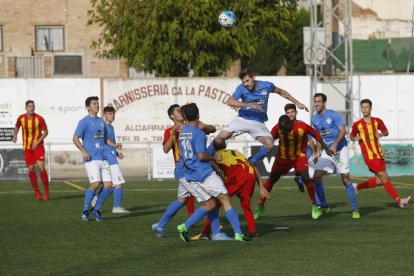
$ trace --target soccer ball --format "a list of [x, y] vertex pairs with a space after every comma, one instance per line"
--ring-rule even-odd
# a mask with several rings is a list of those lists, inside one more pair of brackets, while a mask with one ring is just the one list
[[224, 27], [226, 28], [230, 27], [234, 25], [236, 21], [236, 17], [234, 13], [232, 11], [226, 10], [222, 12], [221, 12], [218, 18], [219, 23]]

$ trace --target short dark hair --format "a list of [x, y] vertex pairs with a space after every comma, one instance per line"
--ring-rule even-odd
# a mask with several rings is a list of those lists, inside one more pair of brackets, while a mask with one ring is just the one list
[[360, 101], [360, 105], [365, 104], [363, 103], [367, 103], [371, 106], [369, 107], [372, 107], [372, 101], [368, 99], [364, 99]]
[[242, 70], [239, 74], [239, 78], [242, 79], [247, 76], [251, 77], [255, 76], [255, 75], [254, 71], [250, 68], [246, 68]]
[[115, 108], [110, 104], [109, 104], [105, 107], [104, 107], [103, 111], [104, 113], [111, 112], [115, 112]]
[[187, 104], [181, 107], [181, 112], [184, 117], [187, 121], [195, 121], [198, 119], [199, 115], [199, 110], [196, 104], [194, 103], [189, 103], [191, 104]]
[[313, 98], [315, 99], [317, 97], [322, 97], [322, 101], [325, 102], [327, 101], [327, 96], [323, 93], [315, 93]]
[[26, 108], [29, 104], [32, 104], [30, 103], [34, 104], [34, 101], [32, 100], [27, 100], [25, 103]]
[[213, 141], [213, 146], [216, 151], [221, 150], [226, 148], [226, 144], [225, 139], [224, 139], [220, 137], [216, 137]]
[[286, 104], [284, 108], [285, 112], [286, 112], [291, 109], [294, 109], [295, 111], [297, 110], [296, 105], [292, 103], [287, 103], [289, 104]]
[[293, 124], [293, 123], [287, 115], [281, 115], [279, 118], [278, 123], [282, 131], [290, 131]]
[[174, 113], [174, 109], [181, 106], [177, 105], [179, 104], [174, 104], [172, 105], [168, 108], [167, 113], [169, 117]]
[[91, 101], [95, 100], [99, 101], [99, 98], [96, 96], [92, 96], [88, 97], [85, 101], [85, 106], [88, 107], [89, 107], [89, 106], [91, 102]]

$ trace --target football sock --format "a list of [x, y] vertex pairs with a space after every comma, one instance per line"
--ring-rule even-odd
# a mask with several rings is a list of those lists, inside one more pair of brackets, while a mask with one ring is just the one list
[[37, 180], [37, 176], [35, 170], [29, 170], [29, 177], [31, 184], [36, 196], [37, 199], [38, 195], [40, 198], [40, 193], [38, 187]]
[[355, 190], [352, 184], [352, 182], [351, 182], [347, 184], [345, 188], [346, 188], [346, 192], [348, 196], [349, 200], [351, 204], [352, 210], [358, 210], [356, 202], [356, 197]]
[[259, 161], [261, 160], [268, 155], [270, 151], [268, 150], [263, 146], [261, 146], [256, 154], [249, 159], [250, 163], [253, 165], [254, 165]]
[[241, 205], [241, 206], [243, 210], [246, 222], [248, 226], [248, 229], [250, 233], [257, 232], [253, 213], [250, 206], [250, 197], [249, 200], [244, 201], [243, 199]]
[[318, 205], [319, 205], [324, 208], [328, 207], [328, 206], [325, 195], [323, 183], [322, 181], [315, 181], [314, 184], [315, 191], [317, 199], [319, 200]]
[[96, 193], [92, 190], [90, 189], [87, 189], [85, 193], [84, 202], [84, 206], [83, 211], [88, 211], [92, 200], [95, 194]]
[[214, 155], [216, 151], [215, 150], [213, 144], [213, 142], [211, 142], [207, 148], [206, 152], [208, 153], [206, 154], [213, 155]]
[[96, 204], [94, 208], [96, 210], [100, 210], [102, 206], [106, 200], [107, 198], [111, 193], [112, 188], [106, 189], [108, 188], [103, 188], [102, 192], [98, 196], [98, 198]]
[[307, 190], [312, 203], [312, 204], [316, 204], [315, 193], [314, 184], [313, 182], [309, 180], [306, 184], [306, 188]]
[[387, 193], [391, 195], [398, 204], [400, 203], [400, 198], [397, 193], [392, 184], [390, 181], [388, 181], [384, 183], [384, 188], [387, 192]]
[[185, 204], [182, 203], [178, 200], [176, 200], [170, 204], [167, 208], [160, 220], [158, 224], [158, 226], [164, 229], [165, 227], [175, 215], [179, 209], [181, 209]]
[[227, 219], [230, 223], [232, 227], [235, 234], [239, 234], [243, 235], [243, 234], [240, 228], [240, 221], [239, 221], [237, 213], [234, 208], [228, 209], [225, 213]]
[[[215, 207], [213, 210], [207, 213], [208, 219], [211, 226], [212, 235], [215, 235], [221, 233], [220, 227], [220, 223], [218, 211]], [[206, 222], [207, 224], [207, 219]]]
[[110, 194], [113, 192], [114, 196], [114, 207], [116, 208], [120, 207], [123, 195], [123, 190], [120, 186], [119, 188], [112, 188]]
[[302, 177], [300, 176], [299, 175], [298, 181], [300, 184], [305, 185], [305, 184]]
[[42, 171], [44, 172], [40, 172], [40, 177], [42, 181], [44, 188], [44, 194], [45, 198], [48, 198], [49, 196], [49, 184], [47, 171]]
[[186, 207], [187, 207], [187, 210], [190, 217], [194, 212], [195, 201], [194, 196], [190, 196], [188, 199]]
[[[272, 189], [273, 185], [271, 184], [270, 184], [269, 180], [267, 180], [264, 185], [264, 187], [269, 193]], [[266, 200], [266, 198], [264, 197], [260, 197], [258, 204], [258, 206], [263, 206]]]
[[367, 180], [366, 181], [359, 184], [357, 184], [357, 190], [359, 190], [369, 188], [373, 188], [377, 186], [376, 179], [377, 178], [371, 178]]
[[192, 225], [194, 225], [202, 219], [207, 213], [207, 211], [202, 207], [198, 207], [200, 208], [197, 208], [191, 217], [187, 219], [188, 220], [184, 223], [187, 230], [189, 230], [190, 229]]

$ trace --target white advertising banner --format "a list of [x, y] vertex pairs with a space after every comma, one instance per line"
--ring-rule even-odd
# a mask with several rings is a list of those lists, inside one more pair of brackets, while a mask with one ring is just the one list
[[[100, 97], [100, 79], [50, 79], [46, 81], [43, 79], [29, 79], [29, 98], [35, 101], [36, 105], [36, 112], [45, 118], [48, 128], [49, 134], [45, 141], [50, 142], [65, 142], [72, 141], [73, 134], [79, 120], [88, 114], [85, 105], [86, 98], [90, 96], [96, 96]], [[24, 106], [23, 104], [21, 113], [24, 113]]]
[[[183, 105], [192, 102], [196, 103], [200, 110], [200, 118], [203, 122], [215, 125], [219, 131], [238, 114], [235, 110], [226, 105], [226, 101], [233, 93], [236, 87], [241, 83], [239, 79], [235, 78], [228, 79], [224, 78], [193, 78], [171, 79], [156, 78], [152, 79], [120, 80], [104, 80], [104, 103], [113, 105], [117, 111], [115, 125], [118, 142], [129, 141], [162, 141], [164, 130], [171, 125], [172, 121], [168, 118], [167, 111], [168, 107], [173, 104]], [[309, 106], [310, 99], [309, 94], [309, 77], [265, 77], [258, 79], [271, 81], [289, 92], [300, 101]], [[266, 124], [270, 130], [284, 112], [283, 107], [288, 101], [278, 95], [270, 95], [268, 114], [269, 120]], [[299, 119], [309, 122], [309, 112], [300, 112]], [[251, 139], [244, 135], [237, 140]]]

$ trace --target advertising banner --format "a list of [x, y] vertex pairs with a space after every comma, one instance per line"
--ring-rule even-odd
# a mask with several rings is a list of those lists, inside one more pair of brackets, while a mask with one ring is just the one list
[[0, 180], [23, 180], [28, 181], [28, 170], [24, 158], [22, 149], [0, 149]]

